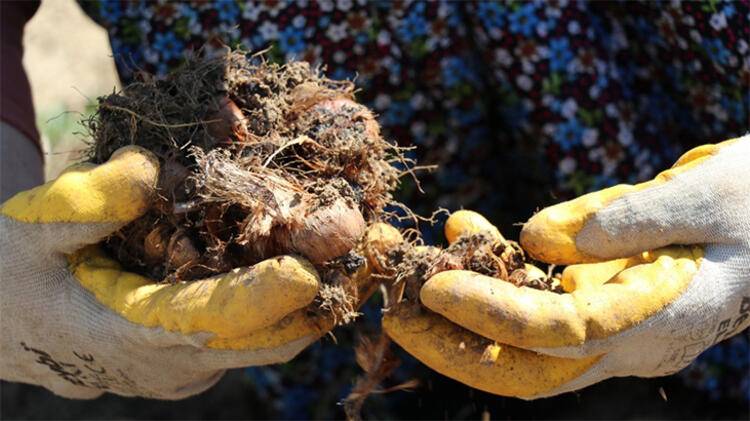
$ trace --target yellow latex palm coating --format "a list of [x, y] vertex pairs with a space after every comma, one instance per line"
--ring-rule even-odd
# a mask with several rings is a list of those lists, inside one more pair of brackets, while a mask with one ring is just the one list
[[[570, 278], [591, 279], [587, 287], [578, 288], [567, 294], [557, 294], [514, 285], [497, 279], [466, 271], [446, 271], [433, 276], [423, 287], [420, 294], [421, 301], [427, 308], [480, 335], [504, 343], [524, 348], [574, 346], [591, 339], [600, 339], [616, 334], [641, 322], [661, 310], [684, 291], [697, 271], [702, 257], [702, 250], [698, 247], [684, 247], [676, 246], [645, 253], [609, 266], [593, 265], [580, 265], [571, 267], [566, 276]], [[586, 285], [586, 282], [567, 280], [568, 284]], [[614, 275], [602, 283], [602, 275]], [[625, 268], [617, 272], [618, 265]]]
[[316, 317], [311, 315], [307, 309], [301, 309], [290, 314], [273, 324], [263, 328], [243, 337], [229, 338], [215, 337], [207, 342], [207, 346], [214, 349], [239, 350], [271, 349], [280, 347], [298, 339], [310, 336], [319, 337], [333, 328], [335, 323], [332, 317]]
[[159, 166], [158, 160], [149, 152], [137, 146], [129, 146], [120, 149], [114, 153], [108, 162], [102, 165], [84, 164], [73, 166], [60, 175], [57, 179], [35, 188], [17, 194], [3, 204], [0, 213], [16, 220], [29, 223], [43, 223], [66, 222], [79, 223], [128, 222], [142, 215], [148, 208], [158, 178]]
[[546, 208], [536, 214], [524, 225], [520, 237], [520, 242], [526, 252], [535, 259], [554, 264], [572, 264], [602, 261], [602, 259], [581, 252], [576, 246], [576, 237], [583, 227], [597, 212], [625, 194], [649, 188], [668, 181], [676, 175], [694, 168], [724, 147], [736, 141], [735, 139], [713, 145], [705, 145], [686, 152], [674, 165], [671, 169], [662, 172], [652, 180], [636, 185], [620, 185], [584, 195], [576, 199]]
[[[335, 325], [336, 321], [330, 314], [326, 316], [313, 315], [305, 308], [292, 313], [275, 323], [243, 338], [227, 339], [217, 337], [209, 341], [208, 345], [213, 348], [243, 350], [278, 347], [300, 338], [307, 336], [318, 337], [331, 330]], [[388, 251], [403, 240], [399, 231], [392, 226], [382, 223], [375, 223], [369, 228], [359, 249], [367, 258], [366, 262], [350, 280], [356, 284], [359, 298], [358, 306], [364, 303], [379, 285], [371, 275], [382, 271], [379, 260]]]
[[455, 242], [460, 236], [476, 234], [482, 232], [488, 232], [495, 238], [502, 241], [504, 238], [496, 227], [492, 224], [483, 216], [476, 212], [468, 210], [461, 210], [451, 214], [445, 224], [444, 231], [446, 238], [449, 243]]
[[492, 342], [464, 329], [433, 313], [422, 310], [415, 306], [408, 307], [400, 306], [389, 310], [384, 317], [383, 326], [388, 335], [405, 350], [436, 371], [475, 388], [498, 395], [531, 398], [556, 388], [579, 376], [598, 361], [600, 357], [594, 357], [578, 359], [566, 359], [548, 356], [502, 344], [493, 346], [494, 361], [482, 362], [485, 350]]
[[86, 247], [70, 257], [70, 270], [83, 286], [95, 296], [99, 302], [131, 322], [148, 327], [161, 327], [167, 330], [187, 334], [202, 332], [215, 333], [215, 341], [224, 340], [224, 344], [275, 324], [290, 313], [305, 307], [312, 302], [318, 291], [319, 281], [315, 270], [304, 260], [288, 256], [278, 257], [266, 260], [250, 268], [240, 268], [223, 275], [198, 281], [175, 284], [156, 284], [144, 277], [123, 271], [117, 262], [105, 257], [96, 247]]
[[604, 284], [620, 272], [625, 269], [636, 265], [642, 263], [642, 256], [634, 256], [636, 257], [617, 259], [605, 262], [573, 265], [566, 267], [563, 272], [561, 282], [561, 286], [565, 292], [569, 293], [581, 289], [598, 287]]

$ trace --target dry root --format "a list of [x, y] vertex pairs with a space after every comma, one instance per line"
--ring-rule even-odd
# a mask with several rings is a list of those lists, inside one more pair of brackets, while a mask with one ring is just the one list
[[98, 111], [87, 123], [92, 139], [87, 158], [94, 163], [104, 163], [119, 147], [136, 144], [153, 152], [162, 162], [157, 199], [151, 211], [104, 241], [104, 245], [127, 269], [164, 282], [188, 281], [226, 272], [234, 267], [249, 266], [276, 255], [292, 253], [307, 257], [319, 271], [324, 284], [311, 311], [333, 317], [337, 323], [348, 323], [357, 315], [358, 293], [350, 278], [357, 259], [348, 259], [369, 225], [384, 217], [384, 207], [393, 202], [391, 194], [403, 173], [393, 163], [408, 163], [403, 150], [382, 138], [373, 114], [355, 101], [353, 83], [329, 80], [306, 62], [292, 62], [285, 65], [266, 63], [262, 56], [231, 50], [223, 56], [207, 59], [195, 58], [161, 81], [143, 73], [138, 81], [119, 92], [100, 98]]
[[361, 410], [368, 396], [375, 394], [383, 394], [401, 390], [411, 390], [419, 385], [419, 381], [415, 379], [393, 386], [385, 388], [380, 385], [386, 379], [400, 366], [401, 362], [395, 355], [390, 347], [391, 339], [384, 333], [375, 338], [361, 337], [355, 349], [356, 361], [365, 374], [358, 378], [351, 392], [343, 402], [345, 413], [348, 420], [361, 420]]

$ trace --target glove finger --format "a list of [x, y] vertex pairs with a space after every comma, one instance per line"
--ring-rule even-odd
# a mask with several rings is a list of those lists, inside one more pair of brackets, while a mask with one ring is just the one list
[[[653, 186], [620, 197], [598, 212], [583, 227], [576, 239], [578, 249], [589, 255], [604, 259], [626, 257], [642, 251], [651, 250], [674, 244], [683, 245], [730, 242], [741, 231], [734, 225], [740, 218], [736, 211], [744, 212], [750, 204], [750, 171], [746, 160], [726, 160], [717, 155], [742, 155], [750, 160], [750, 136], [747, 141], [737, 142], [730, 146], [710, 145], [692, 153], [681, 161], [691, 160], [657, 176]], [[728, 182], [723, 179], [724, 174], [744, 174], [748, 175], [745, 179]], [[727, 199], [748, 204], [726, 206], [722, 204]]]
[[599, 357], [576, 359], [561, 359], [502, 344], [498, 345], [458, 326], [438, 315], [424, 310], [416, 306], [409, 307], [399, 306], [388, 310], [383, 319], [383, 326], [388, 335], [404, 349], [428, 366], [438, 372], [475, 388], [495, 394], [529, 399], [545, 393], [569, 382], [584, 372], [597, 361]]
[[[215, 337], [207, 342], [207, 346], [212, 349], [199, 355], [200, 361], [208, 367], [223, 368], [282, 363], [290, 360], [311, 343], [333, 328], [337, 322], [332, 314], [313, 314], [305, 308], [292, 313], [275, 323], [242, 337], [229, 338]], [[378, 286], [372, 275], [383, 271], [381, 262], [385, 253], [404, 240], [398, 230], [386, 224], [378, 223], [369, 228], [359, 249], [366, 258], [366, 263], [351, 279], [357, 292], [357, 308], [362, 305]]]
[[638, 255], [636, 257], [617, 259], [604, 262], [574, 265], [567, 266], [563, 271], [560, 283], [563, 290], [568, 293], [578, 290], [599, 287], [606, 283], [623, 270], [643, 262]]
[[446, 238], [450, 245], [462, 236], [477, 234], [483, 232], [488, 233], [494, 238], [498, 240], [504, 241], [504, 238], [496, 227], [492, 224], [483, 216], [476, 212], [468, 210], [459, 210], [451, 215], [446, 222], [444, 230]]
[[166, 330], [187, 335], [202, 332], [210, 332], [216, 338], [237, 338], [272, 325], [291, 313], [308, 305], [314, 300], [319, 288], [318, 275], [310, 264], [300, 258], [285, 256], [268, 259], [249, 268], [239, 268], [222, 275], [197, 281], [175, 284], [157, 284], [147, 278], [131, 273], [123, 272], [119, 264], [107, 258], [94, 246], [83, 250], [70, 257], [70, 269], [81, 285], [95, 296], [97, 300], [117, 314], [134, 323], [148, 327], [160, 327]]
[[[595, 384], [612, 377], [623, 376], [619, 373], [611, 372], [610, 367], [611, 365], [610, 354], [600, 356], [597, 361], [589, 366], [579, 375], [569, 381], [554, 388], [537, 394], [534, 398], [543, 398], [555, 396], [565, 393], [580, 390], [589, 386]], [[570, 360], [570, 358], [564, 358], [564, 360]]]
[[207, 348], [201, 348], [195, 357], [204, 367], [218, 369], [284, 363], [289, 361], [304, 349], [334, 327], [335, 323], [334, 318], [313, 315], [306, 309], [301, 309], [290, 314], [272, 325], [253, 332], [245, 336], [233, 338], [226, 338], [216, 337], [206, 342]]
[[155, 156], [144, 149], [129, 145], [116, 151], [107, 163], [97, 166], [86, 164], [77, 165], [61, 174], [57, 179], [30, 190], [19, 193], [4, 203], [0, 209], [0, 213], [14, 220], [40, 227], [43, 238], [33, 239], [60, 252], [71, 252], [84, 245], [95, 243], [130, 221], [142, 215], [148, 209], [155, 191], [159, 170], [159, 163]]
[[[721, 162], [712, 158], [719, 154], [739, 154], [750, 155], [750, 140], [739, 139], [716, 145], [708, 145], [689, 151], [670, 169], [661, 173], [653, 180], [633, 186], [621, 185], [595, 192], [545, 209], [536, 214], [524, 225], [520, 239], [521, 245], [535, 259], [557, 264], [571, 264], [593, 262], [629, 256], [673, 244], [700, 244], [721, 239], [715, 237], [714, 233], [736, 231], [719, 229], [723, 224], [736, 220], [718, 211], [716, 204], [728, 197], [741, 197], [741, 183], [713, 183], [706, 180], [711, 174], [732, 173], [729, 168], [721, 168]], [[738, 159], [734, 165], [743, 165]]]
[[497, 279], [466, 271], [446, 271], [433, 276], [422, 288], [420, 298], [425, 306], [452, 321], [482, 336], [507, 344], [527, 349], [579, 346], [587, 341], [609, 337], [630, 328], [652, 316], [674, 300], [684, 291], [697, 271], [703, 252], [698, 248], [671, 247], [653, 252], [644, 253], [606, 269], [613, 273], [618, 265], [625, 267], [605, 283], [601, 283], [601, 275], [609, 272], [598, 265], [593, 267], [592, 281], [588, 283], [579, 279], [588, 276], [585, 266], [573, 267], [566, 276], [578, 278], [567, 283], [585, 286], [564, 294], [521, 287]]

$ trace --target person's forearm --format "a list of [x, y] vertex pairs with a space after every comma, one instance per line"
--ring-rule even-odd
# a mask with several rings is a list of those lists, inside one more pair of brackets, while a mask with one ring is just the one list
[[29, 21], [39, 7], [39, 0], [19, 2], [0, 2], [0, 63], [0, 90], [2, 94], [0, 98], [0, 203], [19, 192], [42, 183], [44, 179], [43, 166], [43, 159], [39, 142], [39, 135], [36, 127], [30, 85], [22, 63], [23, 53], [23, 32], [25, 24]]
[[43, 162], [38, 132], [34, 122], [35, 118], [29, 82], [22, 64], [23, 52], [23, 28], [39, 7], [39, 0], [20, 2], [0, 2], [0, 63], [0, 116], [0, 203], [19, 192], [40, 184], [44, 181]]
[[36, 145], [14, 127], [0, 121], [0, 203], [19, 192], [41, 184], [44, 180], [43, 162]]

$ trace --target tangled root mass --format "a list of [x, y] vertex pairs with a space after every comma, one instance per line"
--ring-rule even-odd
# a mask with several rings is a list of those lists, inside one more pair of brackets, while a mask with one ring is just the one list
[[468, 270], [508, 282], [520, 287], [527, 287], [561, 293], [560, 281], [557, 275], [545, 274], [535, 268], [530, 271], [529, 260], [518, 243], [508, 240], [498, 240], [489, 233], [478, 233], [459, 237], [455, 242], [445, 249], [434, 247], [417, 245], [405, 242], [390, 250], [384, 258], [390, 283], [395, 287], [400, 285], [403, 293], [391, 300], [395, 303], [405, 298], [412, 303], [419, 303], [419, 292], [423, 284], [433, 276], [438, 273], [450, 270]]
[[139, 81], [101, 99], [98, 111], [87, 123], [92, 139], [87, 158], [94, 163], [104, 163], [119, 147], [138, 144], [156, 154], [162, 164], [156, 205], [145, 215], [106, 240], [104, 245], [126, 268], [158, 280], [177, 281], [197, 279], [255, 263], [278, 254], [295, 253], [303, 255], [319, 266], [352, 250], [369, 223], [380, 219], [401, 174], [392, 164], [407, 162], [400, 149], [382, 138], [372, 112], [353, 101], [354, 88], [351, 82], [330, 80], [306, 62], [293, 62], [283, 65], [267, 63], [262, 56], [233, 51], [212, 59], [194, 58], [162, 81], [142, 74]]

